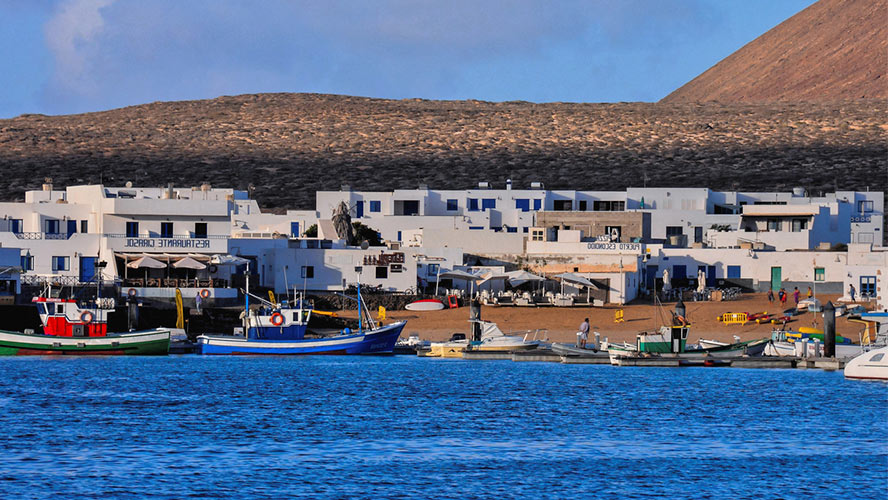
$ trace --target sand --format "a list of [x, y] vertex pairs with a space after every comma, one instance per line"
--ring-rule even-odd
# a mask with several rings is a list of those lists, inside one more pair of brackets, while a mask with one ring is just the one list
[[[668, 317], [675, 303], [667, 303], [661, 309], [650, 304], [634, 303], [623, 308], [625, 323], [614, 323], [614, 314], [620, 307], [593, 308], [589, 307], [564, 308], [548, 307], [527, 308], [482, 306], [482, 318], [496, 322], [504, 332], [532, 332], [544, 328], [551, 341], [574, 342], [576, 330], [585, 317], [589, 317], [593, 332], [597, 331], [612, 341], [634, 341], [636, 332], [657, 329]], [[781, 311], [794, 305], [791, 298], [783, 308], [776, 302], [770, 308], [765, 294], [745, 294], [737, 300], [716, 302], [686, 302], [687, 314], [692, 324], [689, 340], [695, 342], [700, 338], [731, 341], [736, 334], [743, 340], [750, 340], [769, 336], [774, 325], [769, 324], [725, 325], [717, 321], [716, 317], [725, 312], [746, 312]], [[425, 312], [401, 311], [388, 311], [388, 320], [408, 320], [404, 335], [415, 333], [425, 340], [446, 340], [453, 332], [469, 332], [468, 307], [448, 310]], [[837, 333], [851, 337], [856, 341], [862, 325], [851, 322], [844, 318], [837, 318]], [[820, 314], [806, 313], [787, 324], [787, 328], [797, 329], [801, 326], [813, 326], [816, 319], [818, 328], [823, 326]], [[837, 295], [821, 295], [819, 299], [825, 303], [828, 299], [836, 302]], [[354, 316], [356, 311], [341, 311], [342, 316]]]

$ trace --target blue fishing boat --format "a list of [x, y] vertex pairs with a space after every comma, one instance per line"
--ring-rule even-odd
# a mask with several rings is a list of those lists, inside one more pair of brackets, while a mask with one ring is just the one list
[[377, 324], [368, 314], [358, 286], [358, 327], [356, 331], [345, 328], [331, 335], [322, 335], [309, 332], [307, 327], [312, 314], [312, 306], [303, 299], [276, 304], [254, 296], [263, 304], [257, 309], [251, 309], [249, 305], [250, 291], [245, 292], [246, 300], [243, 335], [202, 335], [197, 338], [198, 352], [202, 354], [256, 355], [345, 354], [391, 353], [406, 323], [402, 321], [386, 325]]

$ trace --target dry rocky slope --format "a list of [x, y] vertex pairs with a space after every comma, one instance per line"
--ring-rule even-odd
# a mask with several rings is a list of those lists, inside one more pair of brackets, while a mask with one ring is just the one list
[[821, 102], [855, 99], [888, 98], [888, 0], [821, 0], [754, 40], [662, 100], [667, 103], [721, 101], [730, 102], [816, 101]]
[[258, 94], [194, 101], [155, 103], [95, 113], [61, 116], [27, 115], [0, 121], [0, 200], [22, 200], [24, 190], [38, 188], [44, 177], [52, 177], [57, 186], [102, 182], [114, 186], [131, 180], [135, 185], [159, 186], [169, 182], [186, 186], [204, 183], [245, 189], [252, 183], [261, 205], [271, 209], [314, 207], [314, 191], [338, 189], [342, 183], [363, 190], [429, 187], [463, 189], [485, 180], [500, 186], [510, 177], [518, 187], [540, 180], [549, 188], [619, 190], [634, 186], [705, 186], [713, 189], [786, 190], [799, 185], [814, 193], [842, 189], [888, 189], [888, 100], [849, 101], [836, 103], [710, 104], [617, 103], [607, 104], [394, 100], [310, 94]]

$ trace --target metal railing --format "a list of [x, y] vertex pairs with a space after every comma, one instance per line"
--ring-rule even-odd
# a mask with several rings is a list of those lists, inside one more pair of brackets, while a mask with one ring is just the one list
[[193, 236], [189, 234], [183, 235], [179, 235], [163, 236], [158, 234], [146, 233], [136, 235], [132, 235], [117, 233], [102, 233], [102, 236], [108, 238], [121, 238], [144, 239], [230, 239], [231, 235], [195, 235]]
[[74, 233], [56, 233], [34, 232], [13, 232], [17, 239], [28, 240], [39, 240], [43, 239], [50, 240], [68, 240]]

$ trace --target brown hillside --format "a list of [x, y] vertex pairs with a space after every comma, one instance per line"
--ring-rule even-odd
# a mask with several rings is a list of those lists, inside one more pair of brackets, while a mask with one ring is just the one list
[[49, 117], [36, 114], [0, 121], [0, 200], [22, 199], [24, 189], [36, 189], [47, 175], [59, 186], [96, 182], [158, 186], [168, 182], [186, 186], [208, 181], [217, 186], [256, 187], [255, 195], [265, 208], [313, 208], [315, 190], [338, 189], [342, 183], [362, 190], [414, 188], [422, 183], [437, 188], [465, 189], [485, 180], [500, 186], [509, 177], [518, 187], [541, 180], [550, 188], [619, 190], [631, 186], [652, 186], [706, 186], [714, 189], [787, 190], [800, 184], [813, 192], [841, 189], [888, 189], [888, 101], [815, 104], [592, 104], [406, 100], [398, 101], [339, 96], [298, 94], [259, 94], [196, 101], [156, 103], [97, 113]]
[[888, 99], [888, 0], [821, 0], [762, 35], [663, 99], [666, 103], [719, 101], [724, 102], [759, 102], [792, 101], [826, 102], [853, 99]]

